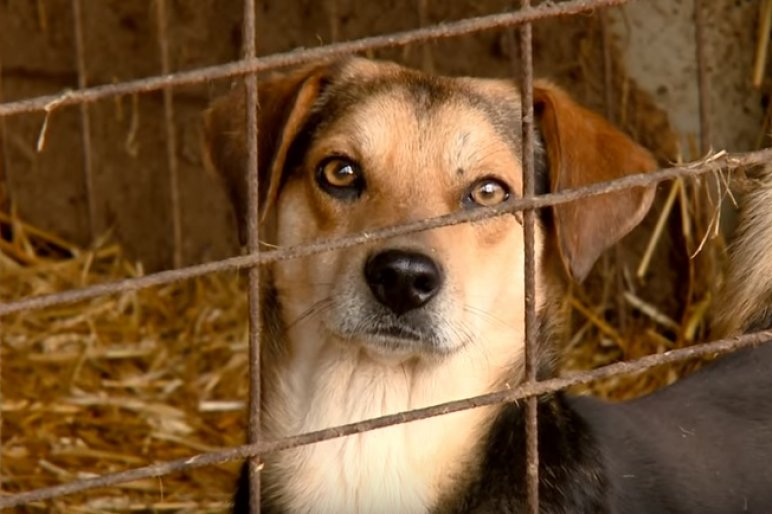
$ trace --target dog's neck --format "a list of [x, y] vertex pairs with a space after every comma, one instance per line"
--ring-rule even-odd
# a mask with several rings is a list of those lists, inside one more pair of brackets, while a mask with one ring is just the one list
[[[480, 447], [498, 408], [486, 407], [377, 430], [278, 453], [266, 460], [267, 497], [287, 511], [323, 513], [357, 512], [380, 513], [425, 513], [454, 487], [455, 478], [469, 471], [481, 457]], [[474, 396], [507, 386], [505, 378], [511, 378], [513, 387], [520, 379], [519, 363], [490, 363], [491, 355], [483, 352], [460, 352], [436, 362], [414, 359], [396, 363], [374, 358], [351, 342], [342, 343], [332, 339], [319, 341], [320, 332], [310, 326], [292, 331], [292, 355], [282, 359], [272, 375], [277, 378], [264, 396], [265, 430], [270, 437], [279, 438]]]

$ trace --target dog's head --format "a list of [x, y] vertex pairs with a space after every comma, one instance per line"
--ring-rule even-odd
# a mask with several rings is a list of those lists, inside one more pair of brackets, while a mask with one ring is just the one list
[[[517, 87], [506, 81], [432, 76], [392, 64], [351, 59], [310, 67], [260, 82], [259, 144], [260, 198], [267, 242], [283, 247], [352, 234], [453, 212], [497, 205], [522, 192], [520, 99]], [[473, 345], [510, 347], [522, 343], [524, 290], [523, 235], [518, 216], [505, 215], [483, 221], [431, 230], [273, 265], [273, 280], [286, 330], [302, 330], [320, 340], [331, 340], [382, 358], [440, 357]], [[550, 84], [538, 83], [533, 91], [540, 124], [538, 172], [552, 192], [656, 168], [652, 156], [597, 115], [578, 106], [565, 93]], [[635, 226], [647, 212], [653, 196], [652, 188], [638, 188], [563, 204], [552, 209], [537, 233], [537, 256], [546, 245], [556, 248], [568, 274], [581, 281], [601, 253]], [[245, 211], [245, 95], [240, 88], [208, 110], [205, 126], [211, 159], [229, 187], [241, 217]]]

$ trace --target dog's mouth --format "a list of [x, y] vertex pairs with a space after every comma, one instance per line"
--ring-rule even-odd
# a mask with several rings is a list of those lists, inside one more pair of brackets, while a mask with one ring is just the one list
[[442, 355], [448, 353], [448, 344], [434, 328], [434, 324], [430, 323], [426, 320], [414, 320], [396, 319], [392, 316], [388, 316], [378, 319], [371, 319], [367, 322], [341, 327], [336, 331], [345, 342], [363, 346], [367, 350], [383, 356], [426, 355]]
[[413, 329], [401, 326], [389, 326], [372, 330], [364, 334], [359, 340], [368, 354], [389, 360], [396, 359], [400, 361], [417, 357], [427, 358], [425, 357], [436, 358], [450, 353], [443, 346], [438, 339], [431, 334], [424, 334]]
[[406, 351], [417, 353], [434, 353], [440, 342], [433, 330], [421, 328], [403, 321], [389, 320], [384, 320], [379, 322], [375, 322], [366, 327], [362, 327], [358, 335], [353, 337], [369, 347], [376, 347], [381, 351], [393, 351], [398, 353]]
[[386, 324], [388, 325], [378, 326], [367, 331], [366, 334], [377, 338], [386, 338], [418, 343], [427, 338], [426, 335], [416, 328], [400, 324]]

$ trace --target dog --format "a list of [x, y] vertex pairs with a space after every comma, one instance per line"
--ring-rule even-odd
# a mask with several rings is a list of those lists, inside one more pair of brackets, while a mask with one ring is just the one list
[[[272, 264], [262, 269], [262, 435], [274, 439], [496, 391], [522, 382], [524, 375], [524, 243], [520, 217], [510, 214]], [[520, 92], [509, 80], [439, 77], [390, 63], [353, 58], [303, 67], [259, 81], [260, 236], [266, 244], [288, 247], [466, 210], [491, 208], [522, 194]], [[732, 372], [736, 357], [641, 400], [618, 405], [557, 393], [539, 398], [540, 508], [545, 513], [772, 512], [772, 478], [763, 463], [772, 455], [772, 423], [743, 423], [732, 409], [753, 386], [772, 387], [754, 356], [739, 355], [744, 373]], [[514, 403], [478, 408], [265, 455], [261, 478], [262, 512], [327, 513], [525, 512], [525, 448], [522, 404]], [[552, 374], [550, 340], [561, 320], [557, 301], [571, 280], [582, 281], [600, 255], [639, 223], [652, 203], [654, 187], [638, 187], [558, 205], [540, 212], [536, 230], [537, 275], [535, 297], [540, 322], [539, 377]], [[548, 81], [534, 84], [534, 107], [538, 120], [535, 149], [537, 193], [555, 192], [657, 168], [652, 155], [600, 116], [578, 105], [569, 95]], [[242, 220], [245, 212], [246, 106], [244, 88], [237, 88], [206, 111], [204, 123], [209, 160], [225, 183]], [[247, 512], [249, 481], [243, 472], [233, 512]]]
[[763, 166], [747, 173], [747, 181], [750, 185], [748, 192], [744, 195], [740, 211], [736, 235], [730, 249], [730, 263], [726, 280], [726, 285], [717, 303], [723, 307], [717, 311], [713, 330], [720, 335], [730, 335], [772, 328], [772, 261], [769, 257], [769, 252], [772, 247], [772, 212], [769, 208], [772, 204], [772, 166]]

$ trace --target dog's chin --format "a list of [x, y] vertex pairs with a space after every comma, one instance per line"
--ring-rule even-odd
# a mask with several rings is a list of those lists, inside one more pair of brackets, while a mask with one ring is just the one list
[[338, 332], [337, 337], [344, 345], [361, 349], [366, 355], [374, 360], [388, 364], [399, 364], [412, 360], [438, 361], [457, 351], [460, 345], [454, 345], [442, 340], [434, 334], [426, 334], [406, 326], [392, 325], [354, 332]]

